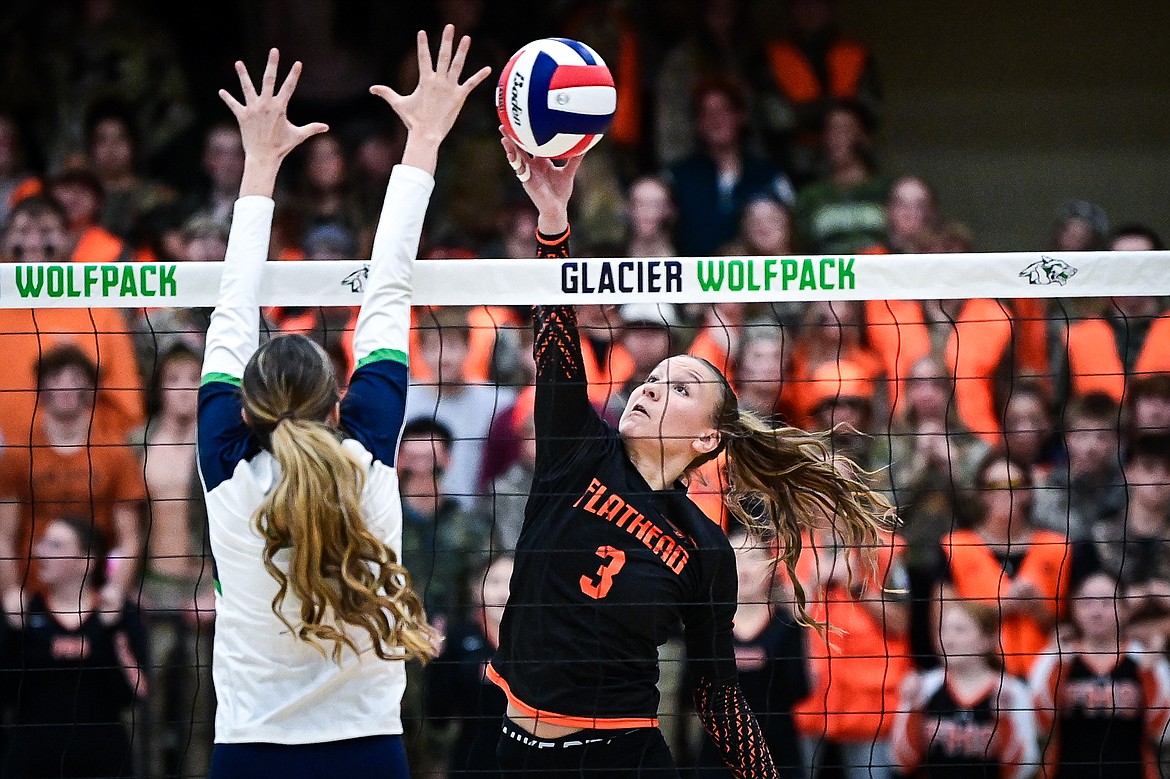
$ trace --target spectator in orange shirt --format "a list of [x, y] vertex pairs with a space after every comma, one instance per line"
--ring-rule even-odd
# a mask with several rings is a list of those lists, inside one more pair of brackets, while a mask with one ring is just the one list
[[792, 405], [795, 425], [808, 428], [813, 423], [812, 415], [817, 403], [824, 399], [819, 393], [814, 375], [821, 366], [845, 360], [853, 364], [867, 380], [872, 382], [881, 378], [883, 372], [880, 361], [869, 344], [864, 305], [856, 301], [820, 301], [808, 305], [803, 323], [797, 336], [786, 377], [786, 400]]
[[814, 779], [820, 772], [826, 745], [837, 746], [843, 771], [848, 779], [886, 779], [891, 776], [890, 733], [897, 707], [899, 686], [910, 667], [905, 574], [900, 561], [900, 548], [891, 536], [877, 551], [877, 565], [872, 572], [861, 564], [860, 550], [841, 547], [831, 530], [821, 532], [806, 541], [797, 571], [807, 597], [810, 617], [831, 627], [822, 633], [807, 633], [812, 693], [795, 707], [795, 723], [801, 739], [805, 776]]
[[1022, 378], [1044, 383], [1049, 377], [1047, 322], [1045, 318], [1046, 299], [999, 300], [979, 298], [965, 301], [954, 319], [946, 348], [948, 364], [956, 377], [956, 400], [959, 416], [967, 428], [993, 446], [999, 445], [1001, 429], [996, 401], [1007, 398]]
[[[142, 387], [126, 320], [120, 312], [112, 309], [58, 309], [0, 309], [0, 354], [4, 355], [5, 370], [0, 371], [0, 430], [6, 443], [15, 444], [28, 441], [36, 400], [36, 365], [44, 352], [61, 344], [75, 345], [99, 365], [99, 390], [93, 423], [94, 428], [120, 441], [143, 421]], [[69, 255], [71, 245], [65, 227], [65, 216], [59, 204], [47, 197], [26, 198], [14, 208], [0, 242], [0, 259], [15, 262], [49, 262], [65, 260]]]
[[122, 240], [101, 226], [100, 219], [103, 207], [103, 190], [97, 178], [87, 170], [67, 170], [51, 180], [48, 187], [50, 195], [61, 203], [67, 216], [67, 227], [74, 245], [71, 261], [90, 263], [124, 261], [132, 259], [131, 251]]
[[1065, 608], [1070, 584], [1088, 574], [1097, 565], [1091, 549], [1080, 545], [1072, 546], [1062, 534], [1034, 528], [1031, 521], [1031, 490], [1034, 486], [1028, 466], [1001, 451], [992, 451], [982, 462], [975, 481], [983, 514], [973, 528], [953, 531], [942, 542], [944, 564], [940, 570], [938, 589], [945, 597], [972, 600], [996, 607], [1002, 617], [998, 646], [1006, 672], [1025, 676], [1051, 639], [1053, 629]]
[[5, 603], [15, 603], [21, 592], [29, 587], [28, 570], [32, 544], [43, 534], [48, 523], [62, 516], [90, 517], [110, 550], [107, 577], [101, 596], [104, 609], [119, 611], [136, 577], [140, 555], [141, 537], [140, 526], [141, 504], [146, 496], [141, 466], [131, 448], [121, 440], [100, 436], [92, 428], [99, 370], [79, 348], [64, 346], [46, 353], [37, 365], [38, 411], [32, 432], [31, 446], [6, 446], [0, 454], [0, 582]]

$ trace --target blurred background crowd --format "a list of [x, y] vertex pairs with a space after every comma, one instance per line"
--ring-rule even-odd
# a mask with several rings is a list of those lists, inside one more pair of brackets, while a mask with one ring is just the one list
[[[816, 617], [838, 629], [822, 635], [792, 622], [793, 582], [773, 571], [770, 554], [729, 527], [741, 561], [736, 661], [780, 763], [808, 775], [939, 775], [953, 765], [1000, 767], [1008, 777], [1044, 769], [1059, 776], [1140, 776], [1158, 761], [1170, 695], [1170, 320], [1161, 297], [1078, 300], [988, 299], [772, 304], [586, 306], [579, 313], [594, 404], [611, 421], [651, 367], [682, 350], [720, 366], [747, 408], [777, 423], [831, 431], [831, 446], [853, 458], [896, 503], [904, 524], [871, 571], [827, 532], [809, 536], [797, 575]], [[500, 67], [523, 42], [556, 33], [588, 41], [610, 64], [620, 92], [614, 127], [583, 164], [574, 203], [574, 254], [591, 257], [955, 253], [981, 248], [967, 215], [949, 211], [929, 177], [887, 168], [880, 152], [891, 109], [883, 100], [880, 62], [861, 30], [846, 29], [834, 0], [585, 2], [259, 0], [156, 4], [127, 0], [9, 1], [0, 13], [0, 252], [3, 262], [222, 261], [244, 158], [238, 133], [215, 93], [235, 83], [231, 62], [273, 44], [306, 63], [293, 118], [332, 125], [297, 153], [278, 191], [271, 260], [367, 257], [388, 178], [405, 136], [368, 85], [413, 86], [413, 30], [451, 23], [474, 38], [470, 67]], [[10, 310], [0, 310], [0, 542], [5, 776], [197, 776], [206, 772], [214, 704], [209, 671], [214, 590], [194, 457], [195, 404], [208, 310]], [[530, 312], [522, 307], [416, 308], [407, 419], [398, 464], [405, 509], [403, 560], [446, 640], [443, 656], [427, 669], [413, 668], [406, 706], [413, 765], [420, 775], [488, 776], [504, 697], [481, 676], [494, 645], [534, 459]], [[536, 218], [504, 162], [488, 90], [466, 108], [442, 153], [421, 258], [531, 257]], [[1141, 251], [1165, 248], [1150, 225], [1059, 190], [1029, 249]], [[677, 641], [663, 647], [663, 724], [683, 763], [720, 776], [687, 715], [686, 659]], [[351, 370], [353, 309], [284, 307], [264, 311], [266, 333], [305, 332], [325, 345], [343, 376]], [[714, 521], [726, 524], [718, 461], [691, 478], [690, 491]]]

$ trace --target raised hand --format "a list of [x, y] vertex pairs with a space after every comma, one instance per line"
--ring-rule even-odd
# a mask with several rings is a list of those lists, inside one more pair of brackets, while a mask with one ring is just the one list
[[288, 120], [287, 108], [298, 81], [302, 66], [299, 61], [293, 64], [283, 84], [276, 91], [276, 79], [280, 53], [274, 47], [270, 51], [258, 93], [244, 63], [237, 61], [235, 67], [240, 80], [244, 102], [240, 102], [226, 90], [220, 90], [218, 94], [235, 116], [239, 124], [246, 159], [244, 179], [241, 185], [241, 196], [252, 194], [271, 196], [279, 166], [287, 154], [311, 136], [325, 132], [329, 129], [327, 125], [318, 122], [297, 127]]
[[524, 151], [512, 140], [505, 135], [501, 139], [509, 163], [539, 213], [538, 229], [545, 235], [556, 235], [568, 228], [568, 204], [573, 191], [575, 174], [580, 166], [583, 155], [575, 156], [562, 166], [557, 166], [550, 159], [533, 157]]
[[471, 91], [486, 79], [492, 69], [484, 67], [463, 82], [459, 82], [470, 45], [470, 37], [462, 36], [456, 49], [454, 45], [455, 30], [452, 24], [444, 28], [437, 57], [433, 63], [426, 31], [420, 31], [417, 36], [419, 82], [414, 92], [404, 96], [387, 86], [377, 85], [371, 87], [370, 92], [386, 101], [408, 128], [408, 139], [403, 162], [433, 173], [438, 146], [448, 134]]

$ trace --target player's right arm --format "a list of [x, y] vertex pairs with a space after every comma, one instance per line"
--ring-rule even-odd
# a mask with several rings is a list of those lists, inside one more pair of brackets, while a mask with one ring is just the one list
[[198, 441], [200, 473], [208, 490], [227, 479], [254, 444], [242, 417], [239, 390], [245, 366], [259, 345], [259, 286], [267, 255], [274, 204], [272, 198], [280, 165], [289, 152], [310, 136], [327, 131], [327, 125], [317, 123], [296, 127], [287, 120], [287, 107], [299, 77], [301, 65], [295, 62], [282, 86], [276, 91], [276, 78], [279, 55], [276, 49], [271, 49], [258, 93], [243, 63], [236, 63], [244, 98], [243, 105], [223, 89], [219, 93], [239, 122], [246, 160], [239, 198], [235, 205], [217, 304], [210, 321], [199, 396]]
[[[588, 387], [574, 307], [566, 305], [536, 307], [534, 314], [534, 358], [536, 366], [534, 421], [536, 431], [538, 468], [553, 460], [561, 460], [572, 452], [599, 419], [588, 398]], [[550, 159], [530, 157], [505, 135], [501, 140], [509, 162], [538, 211], [537, 257], [563, 260], [569, 257], [569, 236], [568, 205], [573, 189], [574, 177], [583, 157], [577, 156], [558, 168]]]
[[449, 24], [444, 30], [436, 63], [432, 59], [425, 31], [418, 33], [419, 85], [413, 93], [404, 97], [385, 86], [373, 86], [370, 91], [386, 100], [406, 125], [408, 132], [402, 163], [393, 169], [376, 234], [367, 285], [354, 336], [355, 371], [342, 406], [342, 425], [379, 460], [393, 466], [398, 438], [404, 419], [407, 384], [412, 273], [428, 203], [433, 189], [438, 150], [470, 92], [489, 75], [490, 69], [485, 67], [461, 84], [459, 81], [471, 41], [465, 35], [454, 48], [454, 28]]

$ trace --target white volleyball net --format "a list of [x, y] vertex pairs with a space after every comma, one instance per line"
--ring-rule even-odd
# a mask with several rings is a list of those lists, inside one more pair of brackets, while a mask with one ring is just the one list
[[[482, 674], [491, 653], [533, 470], [530, 305], [561, 303], [579, 305], [594, 404], [613, 423], [649, 365], [671, 353], [702, 355], [726, 373], [743, 406], [778, 423], [835, 431], [831, 444], [857, 461], [900, 511], [902, 528], [878, 554], [877, 573], [852, 579], [842, 572], [862, 569], [830, 532], [812, 534], [799, 567], [812, 615], [841, 629], [822, 636], [793, 623], [790, 584], [782, 574], [751, 591], [743, 576], [734, 650], [744, 688], [786, 773], [808, 771], [812, 757], [828, 766], [862, 763], [884, 772], [987, 762], [1037, 765], [1061, 728], [1091, 717], [1133, 728], [1142, 760], [1156, 760], [1170, 696], [1162, 684], [1170, 615], [1170, 364], [1170, 254], [1165, 251], [796, 257], [594, 258], [551, 260], [429, 260], [416, 263], [412, 383], [399, 468], [405, 507], [403, 559], [445, 639], [442, 656], [425, 669], [413, 666], [402, 715], [415, 776], [490, 776], [505, 698]], [[102, 684], [109, 704], [43, 724], [46, 737], [126, 738], [139, 775], [204, 775], [212, 737], [211, 642], [215, 606], [202, 496], [194, 470], [194, 400], [204, 328], [219, 287], [219, 263], [0, 264], [0, 342], [5, 360], [2, 485], [9, 553], [7, 583], [37, 598], [54, 573], [44, 530], [61, 518], [83, 519], [115, 554], [100, 565], [109, 582], [127, 565], [124, 643], [112, 643], [104, 680], [69, 676], [69, 626], [25, 623], [23, 644], [9, 642], [7, 695], [53, 694], [62, 713]], [[353, 368], [347, 340], [369, 267], [361, 261], [269, 263], [261, 290], [265, 336], [297, 331], [321, 340], [342, 373]], [[660, 649], [660, 725], [680, 765], [721, 775], [693, 712], [681, 630]], [[937, 679], [943, 661], [975, 652], [1019, 680], [997, 704], [1014, 718], [1012, 739], [1003, 739], [979, 701], [956, 700]], [[1089, 673], [1076, 660], [1086, 623], [1103, 621], [1136, 661], [1109, 676]], [[692, 497], [710, 518], [738, 536], [720, 501], [724, 476], [717, 463], [690, 478]], [[79, 402], [74, 377], [87, 358], [98, 373], [96, 404], [81, 427], [65, 425]], [[1130, 742], [1104, 740], [1100, 761], [1131, 767]], [[26, 642], [40, 628], [49, 650], [37, 656]], [[964, 619], [974, 626], [974, 651], [962, 643]]]

